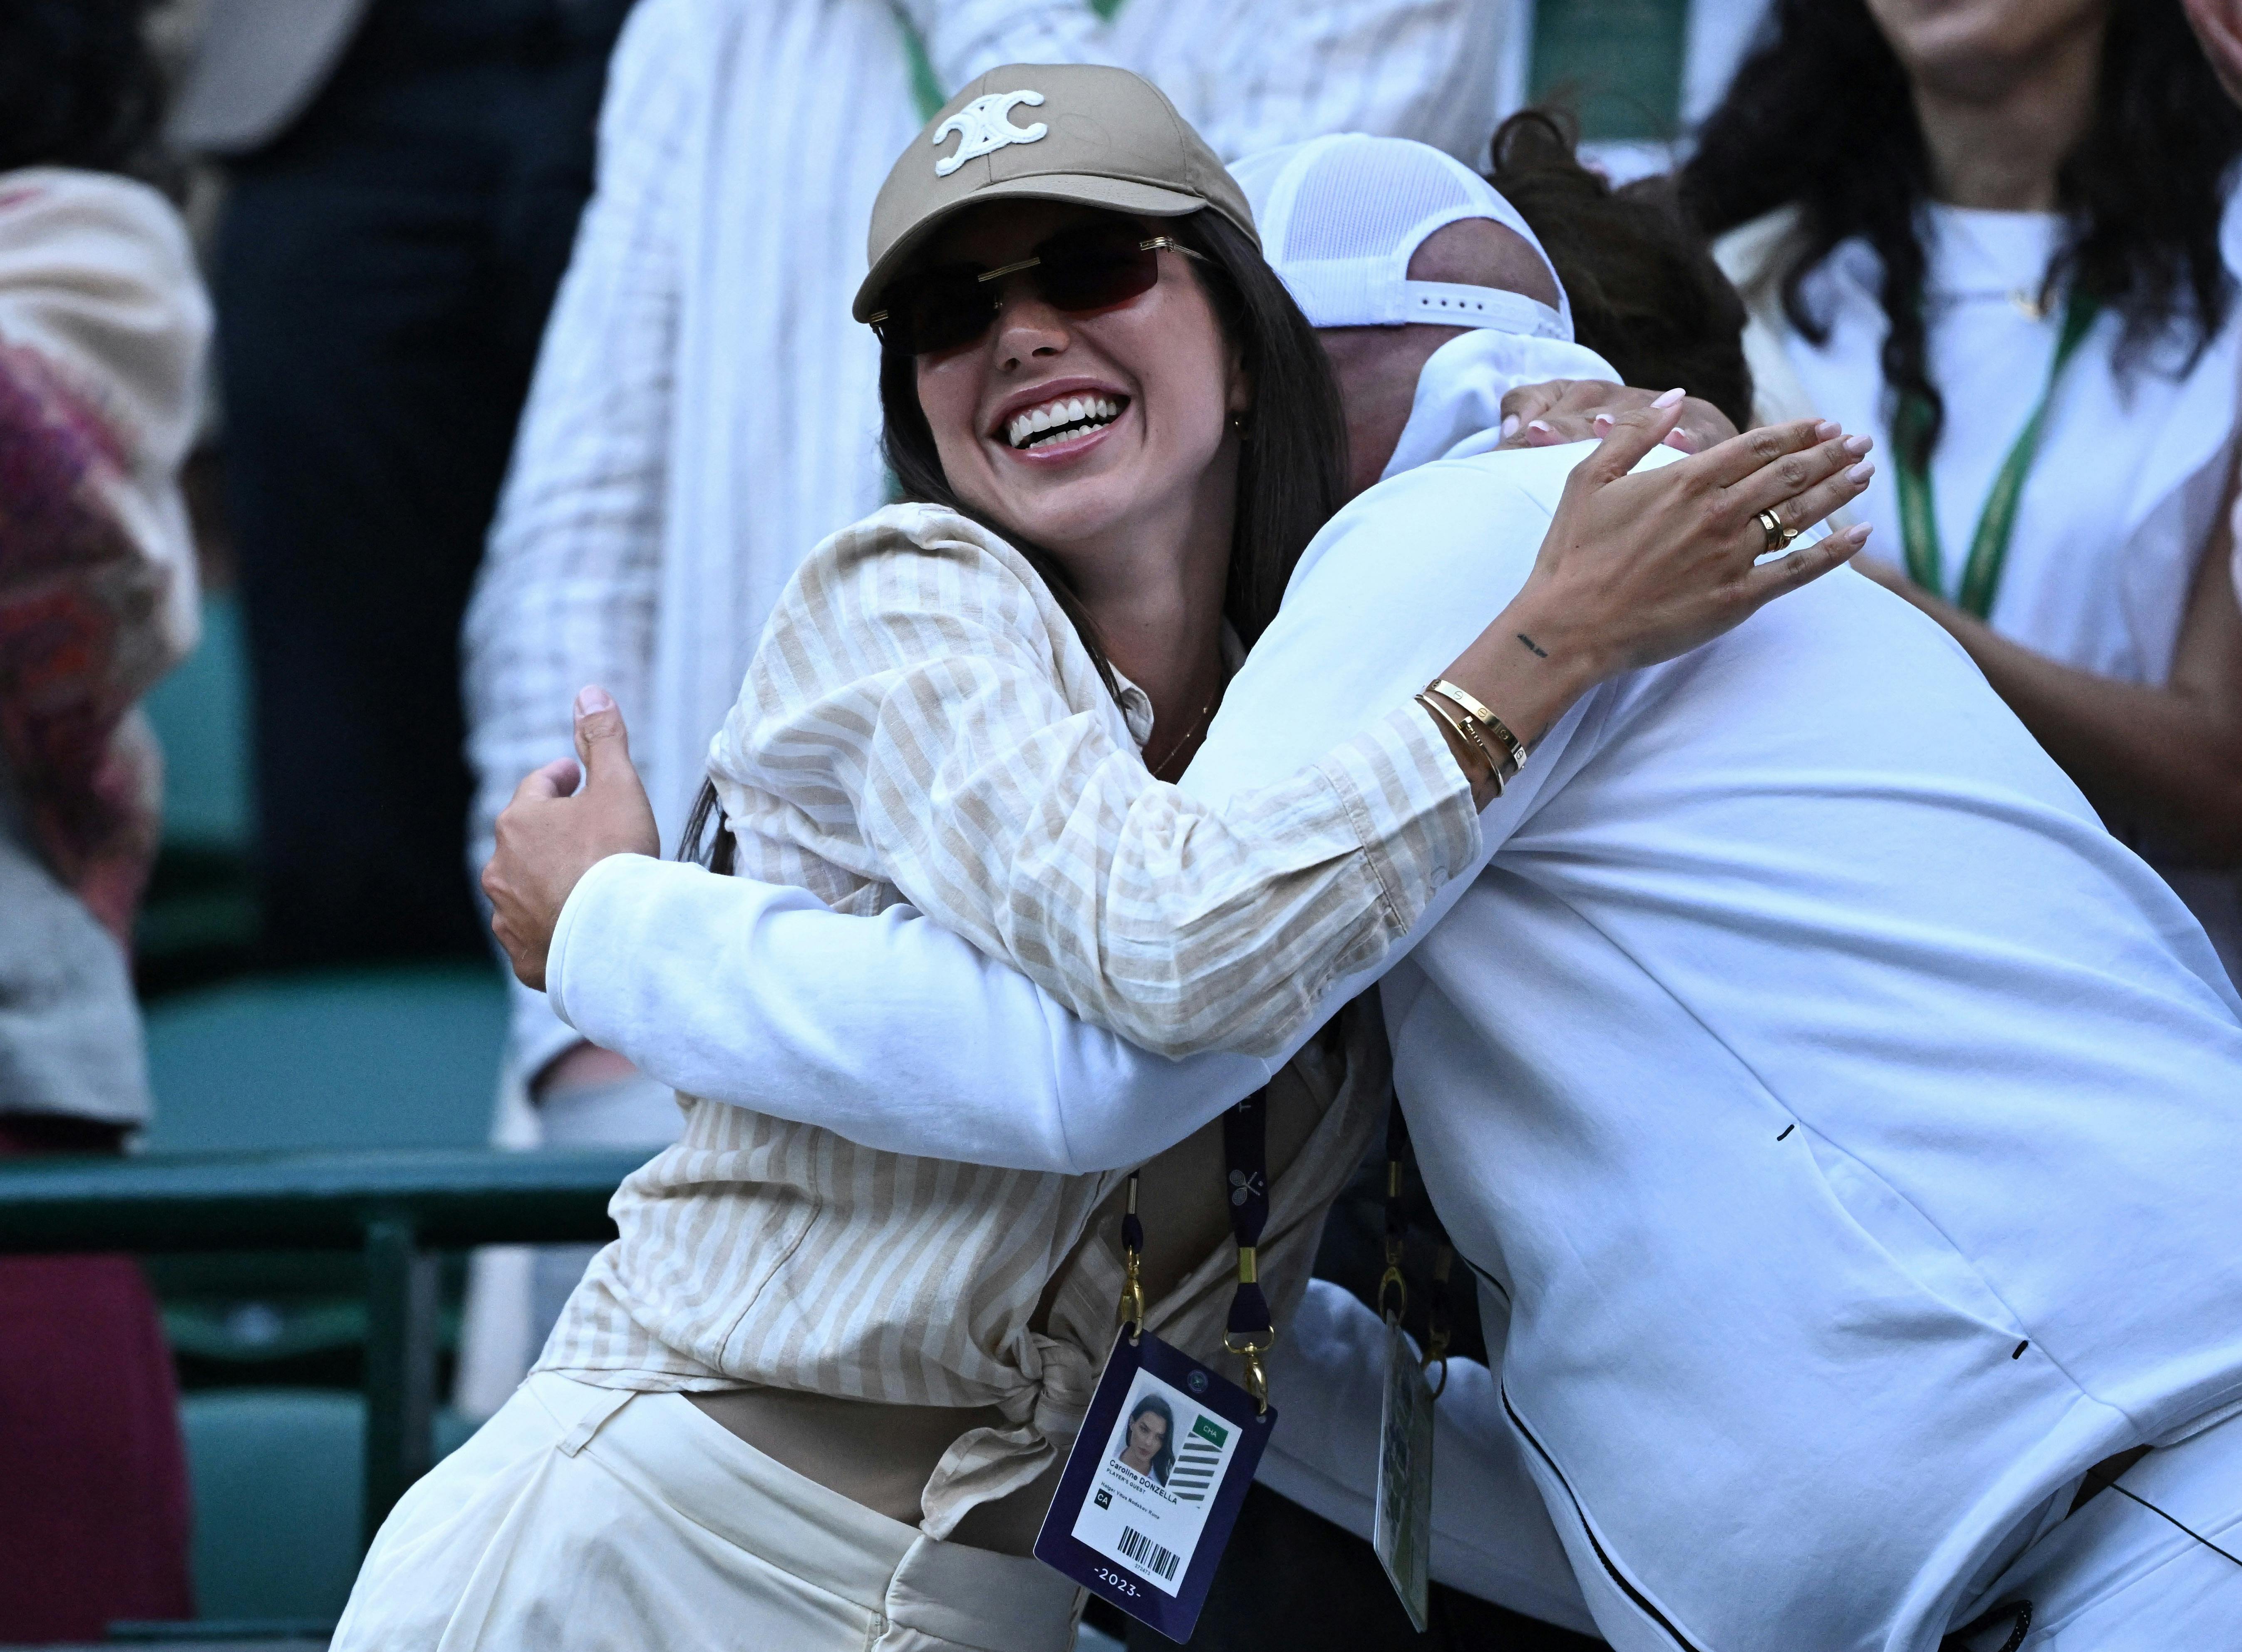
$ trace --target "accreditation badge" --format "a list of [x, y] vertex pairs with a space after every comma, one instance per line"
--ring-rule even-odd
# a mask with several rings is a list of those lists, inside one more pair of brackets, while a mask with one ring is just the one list
[[1242, 1388], [1147, 1333], [1132, 1341], [1126, 1327], [1118, 1335], [1034, 1548], [1035, 1556], [1175, 1642], [1189, 1640], [1276, 1418]]
[[1420, 1361], [1395, 1317], [1386, 1320], [1386, 1355], [1373, 1538], [1373, 1548], [1418, 1634], [1426, 1633], [1428, 1618], [1428, 1575], [1434, 1434], [1434, 1395]]

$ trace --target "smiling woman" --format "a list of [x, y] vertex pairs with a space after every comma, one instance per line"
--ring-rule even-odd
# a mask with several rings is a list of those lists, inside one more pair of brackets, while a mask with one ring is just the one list
[[[1805, 421], [1636, 478], [1626, 473], [1674, 426], [1675, 401], [1628, 416], [1569, 487], [1529, 583], [1429, 692], [1285, 780], [1212, 809], [1172, 785], [1300, 555], [1344, 494], [1344, 424], [1319, 342], [1265, 259], [1239, 188], [1155, 88], [1116, 70], [1014, 65], [970, 85], [898, 162], [875, 211], [871, 267], [855, 312], [881, 332], [887, 451], [905, 498], [812, 550], [781, 601], [712, 755], [701, 823], [721, 809], [711, 862], [867, 915], [910, 905], [1147, 1049], [1243, 1051], [1265, 1076], [1268, 1216], [1252, 1258], [1232, 1251], [1221, 1124], [1144, 1157], [1139, 1275], [1115, 1242], [1126, 1176], [1007, 1170], [870, 1151], [827, 1131], [688, 1095], [682, 1140], [629, 1179], [612, 1206], [621, 1236], [588, 1272], [522, 1393], [402, 1502], [374, 1542], [336, 1648], [701, 1645], [712, 1622], [753, 1646], [1057, 1649], [1070, 1640], [1079, 1591], [1026, 1556], [1089, 1400], [1125, 1280], [1142, 1286], [1144, 1331], [1228, 1375], [1251, 1376], [1225, 1333], [1237, 1279], [1254, 1278], [1279, 1324], [1300, 1299], [1322, 1219], [1387, 1105], [1387, 1059], [1375, 1006], [1359, 1000], [1306, 1044], [1327, 983], [1386, 957], [1480, 842], [1478, 814], [1557, 715], [1604, 675], [1688, 647], [1849, 555], [1857, 540], [1802, 547], [1771, 561], [1762, 509], [1802, 527], [1858, 491], [1839, 433]], [[513, 851], [574, 780], [549, 769], [525, 782], [487, 876], [501, 938], [534, 982], [551, 930]], [[603, 701], [586, 725], [621, 732]]]
[[[896, 282], [891, 312], [963, 279], [973, 285], [941, 348], [915, 354], [899, 337], [883, 355], [882, 391], [889, 461], [905, 497], [945, 505], [1006, 536], [1047, 584], [1103, 671], [1119, 646], [1126, 675], [1174, 719], [1219, 698], [1222, 618], [1249, 647], [1273, 614], [1293, 559], [1344, 498], [1344, 415], [1314, 333], [1236, 218], [1209, 209], [1154, 226], [1077, 204], [1035, 200], [963, 210], [929, 246], [927, 272]], [[1178, 775], [1196, 747], [1198, 730], [1158, 729], [1158, 776]], [[1155, 549], [1144, 531], [1155, 521], [1181, 556]], [[1071, 414], [1084, 398], [1111, 413]]]

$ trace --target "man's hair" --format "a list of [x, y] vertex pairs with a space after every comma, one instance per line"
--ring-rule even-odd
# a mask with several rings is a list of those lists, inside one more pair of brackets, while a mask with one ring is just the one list
[[163, 83], [144, 31], [151, 0], [5, 0], [0, 6], [0, 171], [38, 165], [131, 172], [144, 162], [163, 105]]
[[[1875, 251], [1882, 266], [1880, 299], [1890, 326], [1880, 363], [1888, 393], [1921, 396], [1933, 415], [1896, 438], [1919, 451], [1903, 456], [1926, 462], [1943, 426], [1943, 404], [1929, 374], [1923, 288], [1927, 267], [1920, 221], [1930, 189], [1930, 161], [1905, 71], [1863, 0], [1778, 0], [1724, 100], [1702, 127], [1695, 156], [1681, 171], [1682, 199], [1700, 225], [1715, 236], [1786, 205], [1799, 210], [1798, 230], [1777, 272], [1786, 316], [1806, 339], [1825, 341], [1829, 320], [1807, 301], [1804, 280], [1841, 244], [1859, 236]], [[2068, 279], [2125, 319], [2119, 361], [2131, 364], [2169, 334], [2197, 351], [2223, 324], [2230, 291], [2219, 241], [2227, 174], [2242, 147], [2242, 115], [2223, 92], [2176, 0], [2127, 0], [2109, 9], [2095, 102], [2085, 133], [2057, 171], [2057, 205], [2071, 226], [2050, 285]]]
[[1581, 164], [1567, 117], [1534, 108], [1511, 116], [1494, 135], [1489, 181], [1518, 209], [1541, 242], [1571, 303], [1577, 341], [1604, 357], [1628, 385], [1660, 389], [1678, 386], [1720, 408], [1740, 429], [1750, 426], [1753, 386], [1741, 342], [1747, 314], [1741, 299], [1713, 259], [1708, 243], [1684, 216], [1670, 178], [1645, 179], [1614, 191], [1606, 178]]

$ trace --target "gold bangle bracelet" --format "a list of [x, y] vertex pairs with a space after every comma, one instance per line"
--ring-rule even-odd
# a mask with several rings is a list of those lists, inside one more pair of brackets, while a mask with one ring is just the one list
[[1463, 740], [1487, 762], [1499, 794], [1504, 781], [1505, 761], [1497, 755], [1473, 719], [1428, 690], [1416, 695], [1418, 702]]
[[1501, 764], [1468, 719], [1449, 710], [1426, 693], [1420, 692], [1414, 696], [1415, 701], [1480, 755], [1487, 765], [1496, 797], [1501, 795], [1504, 783]]
[[1440, 679], [1428, 685], [1428, 692], [1436, 693], [1452, 701], [1476, 723], [1483, 727], [1507, 748], [1514, 770], [1522, 770], [1529, 758], [1529, 750], [1494, 712], [1466, 691], [1445, 679]]

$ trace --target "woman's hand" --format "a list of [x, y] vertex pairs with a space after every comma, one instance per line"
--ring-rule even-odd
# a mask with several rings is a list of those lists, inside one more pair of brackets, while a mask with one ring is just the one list
[[[1503, 398], [1502, 447], [1542, 447], [1606, 438], [1623, 414], [1641, 411], [1655, 402], [1655, 393], [1601, 380], [1555, 380], [1514, 388]], [[1664, 444], [1690, 453], [1702, 452], [1739, 433], [1727, 416], [1710, 402], [1684, 396], [1674, 426], [1662, 440]]]
[[[1504, 612], [1443, 675], [1486, 704], [1529, 748], [1589, 688], [1616, 673], [1670, 659], [1734, 627], [1775, 597], [1794, 590], [1847, 561], [1868, 539], [1865, 523], [1772, 558], [1760, 514], [1770, 510], [1784, 529], [1809, 527], [1862, 494], [1873, 473], [1866, 436], [1845, 436], [1836, 424], [1807, 420], [1764, 427], [1726, 441], [1703, 453], [1637, 474], [1632, 467], [1671, 433], [1683, 394], [1677, 389], [1617, 418], [1610, 435], [1571, 472], [1528, 581]], [[1445, 730], [1482, 807], [1494, 794], [1494, 776]]]
[[568, 895], [593, 864], [616, 853], [659, 854], [659, 833], [644, 788], [629, 757], [627, 730], [619, 709], [603, 689], [587, 686], [576, 698], [574, 731], [581, 762], [560, 759], [527, 776], [497, 822], [495, 852], [481, 874], [481, 885], [493, 906], [493, 930], [523, 984], [542, 991], [551, 937]]
[[1834, 422], [1800, 420], [1735, 437], [1698, 456], [1637, 474], [1631, 467], [1670, 430], [1680, 407], [1672, 402], [1621, 415], [1609, 437], [1571, 473], [1532, 574], [1512, 607], [1545, 648], [1567, 648], [1601, 676], [1672, 658], [1734, 627], [1766, 602], [1843, 564], [1866, 541], [1865, 524], [1768, 561], [1769, 538], [1759, 514], [1770, 511], [1786, 531], [1809, 528], [1865, 491], [1875, 467], [1864, 458], [1873, 444], [1863, 435], [1846, 436]]

